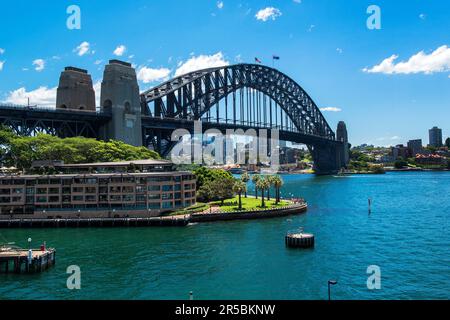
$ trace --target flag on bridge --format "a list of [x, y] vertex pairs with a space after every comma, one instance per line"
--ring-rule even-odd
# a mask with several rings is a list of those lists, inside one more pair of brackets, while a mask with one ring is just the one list
[[255, 62], [260, 64], [263, 62], [261, 60], [256, 57], [255, 58]]
[[280, 57], [276, 55], [273, 55], [273, 60], [280, 60]]

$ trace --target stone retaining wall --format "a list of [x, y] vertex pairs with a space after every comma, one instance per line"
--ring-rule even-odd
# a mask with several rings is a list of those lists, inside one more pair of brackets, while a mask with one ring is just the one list
[[258, 219], [273, 218], [282, 217], [304, 213], [306, 212], [308, 207], [307, 204], [299, 204], [280, 208], [274, 209], [261, 210], [248, 212], [221, 212], [209, 214], [192, 214], [190, 218], [190, 222], [200, 223], [203, 222], [224, 221], [237, 220], [245, 220]]

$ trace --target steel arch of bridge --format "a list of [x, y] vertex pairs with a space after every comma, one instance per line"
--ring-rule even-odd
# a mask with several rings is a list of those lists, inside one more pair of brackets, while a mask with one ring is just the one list
[[[232, 95], [231, 108], [233, 112], [233, 117], [230, 121], [230, 125], [240, 125], [240, 121], [236, 116], [236, 93], [245, 88], [257, 91], [269, 97], [287, 114], [293, 125], [289, 131], [330, 141], [335, 141], [335, 134], [325, 119], [320, 110], [309, 95], [294, 80], [275, 69], [266, 66], [250, 64], [240, 64], [236, 65], [213, 68], [192, 72], [175, 78], [145, 92], [140, 96], [144, 112], [147, 117], [155, 119], [188, 120], [199, 120], [217, 104], [217, 122], [219, 122], [218, 105], [221, 100], [225, 99], [226, 107], [228, 108], [228, 96]], [[272, 113], [266, 123], [257, 122], [253, 123], [255, 127], [266, 127], [271, 128], [275, 127], [273, 123]], [[153, 110], [149, 105], [153, 104]]]

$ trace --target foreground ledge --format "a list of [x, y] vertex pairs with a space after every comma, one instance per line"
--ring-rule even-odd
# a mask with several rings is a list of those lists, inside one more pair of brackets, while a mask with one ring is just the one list
[[208, 222], [221, 221], [242, 220], [266, 219], [270, 218], [285, 217], [285, 216], [301, 214], [306, 212], [309, 206], [305, 203], [300, 204], [295, 204], [279, 208], [262, 210], [248, 211], [226, 212], [206, 213], [196, 214], [192, 214], [189, 221], [195, 223]]

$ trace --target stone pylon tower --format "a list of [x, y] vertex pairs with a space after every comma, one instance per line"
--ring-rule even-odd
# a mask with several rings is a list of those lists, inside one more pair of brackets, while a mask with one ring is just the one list
[[336, 135], [338, 141], [343, 142], [344, 145], [341, 157], [341, 164], [346, 167], [349, 163], [350, 160], [348, 135], [347, 128], [345, 122], [341, 121], [338, 124]]
[[110, 123], [106, 125], [105, 132], [105, 138], [110, 139], [119, 140], [131, 145], [138, 146], [142, 146], [141, 108], [139, 90], [135, 69], [128, 63], [117, 60], [110, 60], [108, 65], [105, 67], [101, 91], [101, 105], [103, 110], [112, 114], [112, 119]]
[[57, 96], [56, 109], [96, 111], [95, 94], [91, 75], [85, 70], [73, 67], [66, 67], [64, 71], [61, 74], [57, 91]]

